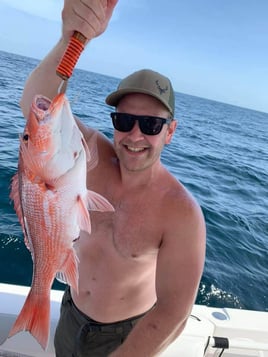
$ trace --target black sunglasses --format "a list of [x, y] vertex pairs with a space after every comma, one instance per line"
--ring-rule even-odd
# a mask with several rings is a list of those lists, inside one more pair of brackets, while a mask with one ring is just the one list
[[112, 119], [113, 125], [116, 130], [123, 132], [128, 132], [132, 130], [135, 124], [136, 120], [138, 121], [141, 132], [146, 135], [156, 135], [160, 133], [164, 124], [168, 124], [173, 120], [154, 116], [135, 115], [123, 113], [114, 112], [110, 114]]

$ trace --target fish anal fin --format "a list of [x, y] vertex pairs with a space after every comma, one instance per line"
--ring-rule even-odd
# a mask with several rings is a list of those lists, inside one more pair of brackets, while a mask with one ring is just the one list
[[56, 276], [56, 278], [59, 282], [64, 284], [68, 284], [67, 279], [64, 273], [60, 272], [57, 272], [55, 278]]

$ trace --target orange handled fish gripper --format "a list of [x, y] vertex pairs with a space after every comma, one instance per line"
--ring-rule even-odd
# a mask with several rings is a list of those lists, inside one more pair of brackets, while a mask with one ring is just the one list
[[84, 35], [77, 31], [75, 31], [71, 38], [62, 58], [56, 70], [57, 75], [63, 79], [64, 80], [66, 80], [71, 77], [74, 68], [85, 46], [86, 38]]

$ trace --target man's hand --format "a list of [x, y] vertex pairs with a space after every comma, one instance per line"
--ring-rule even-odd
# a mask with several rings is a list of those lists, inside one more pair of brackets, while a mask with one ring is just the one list
[[77, 31], [83, 34], [88, 40], [88, 41], [102, 34], [106, 29], [113, 12], [114, 8], [118, 1], [119, 0], [64, 0], [64, 6], [62, 12], [62, 34], [64, 42], [68, 43], [70, 38], [74, 31]]

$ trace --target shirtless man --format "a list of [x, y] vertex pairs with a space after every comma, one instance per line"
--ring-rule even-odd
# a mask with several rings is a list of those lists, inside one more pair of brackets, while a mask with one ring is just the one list
[[[56, 356], [61, 357], [77, 356], [146, 357], [159, 355], [183, 330], [194, 303], [203, 269], [205, 253], [205, 223], [200, 207], [186, 189], [161, 164], [160, 155], [164, 145], [169, 144], [176, 128], [174, 117], [174, 95], [170, 81], [165, 77], [147, 69], [133, 74], [121, 82], [118, 89], [106, 99], [107, 103], [117, 108], [113, 118], [115, 127], [113, 144], [98, 132], [99, 165], [88, 174], [88, 187], [106, 197], [114, 206], [115, 212], [91, 212], [92, 228], [91, 235], [83, 231], [75, 246], [79, 259], [79, 295], [67, 288], [63, 298], [61, 314], [55, 337]], [[34, 94], [43, 94], [50, 98], [55, 96], [61, 81], [56, 75], [56, 68], [66, 48], [70, 37], [74, 30], [80, 31], [90, 40], [105, 31], [117, 0], [65, 0], [62, 16], [63, 20], [62, 37], [54, 48], [32, 73], [26, 82], [21, 102], [23, 113], [27, 117]], [[79, 123], [87, 143], [91, 140], [94, 130]], [[137, 85], [138, 90], [130, 89], [133, 82]]]

